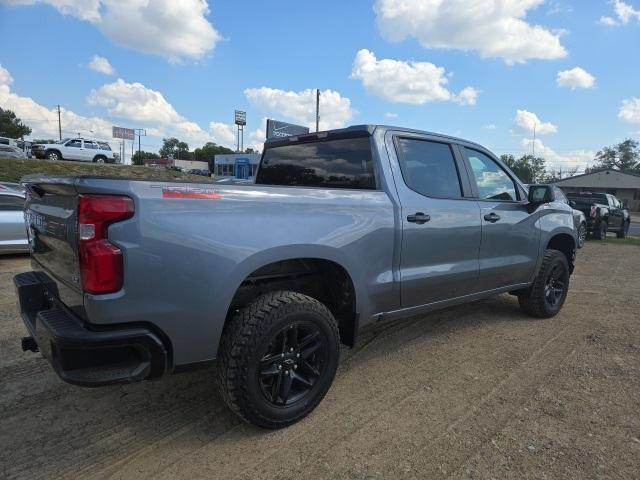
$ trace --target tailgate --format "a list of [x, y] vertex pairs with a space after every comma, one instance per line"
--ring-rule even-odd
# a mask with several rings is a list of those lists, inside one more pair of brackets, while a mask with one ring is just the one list
[[51, 285], [49, 293], [70, 307], [82, 314], [82, 296], [77, 244], [77, 208], [78, 196], [71, 179], [52, 179], [46, 181], [26, 182], [27, 196], [25, 207], [25, 214], [29, 239], [29, 245], [34, 271]]

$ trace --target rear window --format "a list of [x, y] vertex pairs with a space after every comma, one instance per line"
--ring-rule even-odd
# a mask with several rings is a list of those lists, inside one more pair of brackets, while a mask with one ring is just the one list
[[256, 177], [256, 184], [355, 189], [376, 189], [374, 170], [369, 137], [329, 140], [307, 143], [287, 145], [269, 148], [265, 152]]
[[590, 203], [594, 203], [607, 204], [607, 199], [605, 194], [591, 193], [567, 193], [566, 197], [576, 202]]

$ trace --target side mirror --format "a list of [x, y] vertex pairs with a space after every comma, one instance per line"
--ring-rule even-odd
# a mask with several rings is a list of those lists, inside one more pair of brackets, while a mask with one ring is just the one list
[[528, 193], [528, 203], [537, 205], [541, 204], [551, 202], [555, 200], [555, 195], [552, 187], [548, 185], [530, 185]]
[[574, 208], [576, 204], [575, 201], [571, 200], [569, 202], [569, 207], [570, 205], [573, 209]]

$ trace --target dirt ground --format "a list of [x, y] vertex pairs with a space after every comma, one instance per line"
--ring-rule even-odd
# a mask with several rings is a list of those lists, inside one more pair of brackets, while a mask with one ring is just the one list
[[25, 257], [0, 258], [0, 478], [113, 478], [300, 479], [567, 478], [640, 478], [640, 247], [589, 243], [579, 254], [569, 296], [561, 313], [552, 320], [533, 320], [520, 313], [515, 298], [507, 295], [391, 324], [379, 324], [363, 333], [355, 350], [344, 350], [338, 374], [328, 395], [311, 416], [284, 431], [264, 431], [240, 422], [221, 403], [208, 370], [180, 374], [151, 383], [94, 389], [75, 388], [59, 380], [42, 357], [20, 351], [19, 340], [25, 333], [17, 314], [11, 276], [29, 268]]

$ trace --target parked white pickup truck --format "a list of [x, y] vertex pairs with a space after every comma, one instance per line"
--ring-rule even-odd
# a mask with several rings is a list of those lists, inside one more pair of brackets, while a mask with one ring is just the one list
[[51, 160], [74, 160], [101, 163], [114, 163], [115, 159], [114, 155], [108, 143], [81, 138], [66, 138], [57, 142], [49, 144], [34, 144], [32, 147], [32, 152], [35, 157], [40, 159], [45, 158]]

